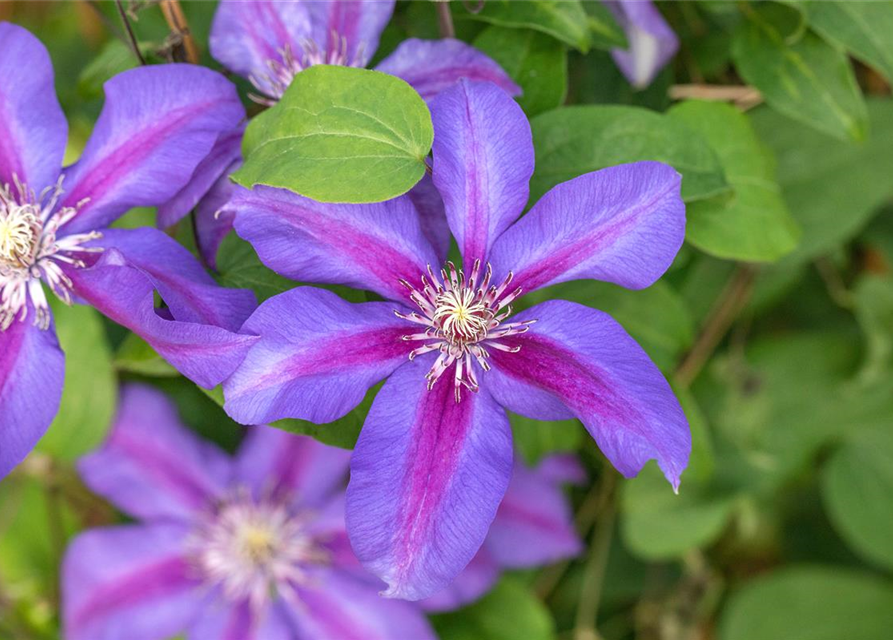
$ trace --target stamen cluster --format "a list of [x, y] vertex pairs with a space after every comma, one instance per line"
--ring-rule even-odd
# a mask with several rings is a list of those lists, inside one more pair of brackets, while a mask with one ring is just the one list
[[437, 277], [429, 264], [426, 275], [421, 276], [421, 292], [403, 279], [399, 282], [410, 291], [410, 299], [421, 309], [421, 314], [395, 312], [398, 317], [427, 327], [424, 332], [402, 336], [405, 341], [426, 341], [424, 345], [409, 352], [410, 360], [427, 352], [438, 351], [441, 353], [426, 376], [429, 391], [449, 367], [455, 364], [454, 386], [456, 402], [460, 402], [462, 386], [477, 393], [479, 385], [474, 368], [474, 361], [485, 371], [490, 370], [488, 348], [517, 353], [520, 347], [511, 347], [501, 342], [502, 338], [525, 333], [536, 320], [517, 323], [501, 324], [512, 312], [511, 304], [521, 293], [521, 287], [506, 294], [513, 277], [511, 271], [499, 286], [491, 285], [492, 271], [489, 262], [480, 281], [481, 262], [477, 259], [468, 277], [450, 261]]
[[210, 587], [220, 587], [225, 597], [236, 604], [247, 600], [255, 611], [260, 611], [274, 596], [296, 600], [295, 585], [308, 583], [309, 578], [307, 569], [314, 565], [326, 562], [327, 556], [319, 543], [308, 530], [309, 519], [306, 514], [294, 514], [285, 500], [280, 497], [271, 497], [255, 500], [248, 491], [239, 490], [203, 516], [189, 543], [191, 557], [200, 575]]
[[102, 251], [96, 248], [83, 248], [81, 244], [102, 237], [96, 232], [59, 236], [59, 230], [76, 215], [85, 202], [78, 203], [75, 207], [62, 207], [57, 210], [58, 201], [62, 193], [62, 179], [55, 185], [47, 189], [38, 196], [14, 177], [14, 189], [9, 185], [0, 185], [0, 330], [6, 330], [17, 317], [23, 321], [27, 316], [29, 299], [35, 311], [35, 324], [43, 329], [48, 328], [50, 320], [49, 306], [40, 281], [45, 281], [54, 294], [67, 304], [71, 303], [71, 281], [60, 268], [61, 263], [83, 268], [84, 262], [70, 255], [79, 252]]
[[314, 65], [321, 64], [340, 66], [361, 66], [358, 62], [362, 57], [359, 51], [354, 60], [349, 59], [346, 39], [333, 32], [332, 40], [338, 42], [339, 46], [327, 52], [321, 49], [314, 41], [307, 39], [301, 43], [302, 53], [299, 59], [294, 53], [289, 44], [279, 51], [279, 58], [269, 60], [265, 63], [270, 72], [259, 76], [251, 76], [249, 79], [255, 87], [265, 95], [250, 94], [251, 99], [260, 104], [272, 107], [280, 100], [298, 73]]

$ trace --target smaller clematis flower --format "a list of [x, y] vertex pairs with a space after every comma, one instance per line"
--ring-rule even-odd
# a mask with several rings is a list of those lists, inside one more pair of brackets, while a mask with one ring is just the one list
[[[621, 474], [632, 477], [654, 458], [675, 490], [689, 458], [691, 439], [686, 419], [666, 380], [634, 340], [608, 315], [575, 303], [551, 299], [513, 317], [511, 304], [531, 291], [569, 280], [598, 279], [635, 289], [648, 287], [666, 271], [684, 240], [685, 210], [680, 194], [681, 177], [672, 167], [656, 162], [633, 163], [586, 174], [555, 187], [518, 220], [528, 201], [534, 157], [530, 127], [518, 104], [492, 83], [462, 80], [431, 102], [435, 133], [432, 182], [442, 200], [407, 196], [372, 205], [323, 204], [271, 187], [238, 188], [229, 205], [237, 234], [253, 244], [263, 262], [278, 273], [302, 282], [345, 285], [376, 292], [388, 301], [349, 304], [330, 291], [302, 286], [265, 301], [243, 327], [260, 338], [224, 386], [227, 413], [243, 424], [265, 423], [290, 416], [323, 424], [339, 419], [361, 402], [371, 387], [386, 378], [372, 405], [352, 456], [346, 518], [353, 548], [365, 567], [389, 584], [388, 596], [418, 600], [442, 590], [462, 571], [480, 549], [508, 485], [512, 467], [511, 433], [505, 409], [540, 420], [578, 418]], [[461, 267], [445, 261], [450, 236], [431, 222], [438, 203], [464, 260]]]
[[64, 636], [70, 640], [164, 640], [182, 634], [189, 640], [327, 640], [337, 638], [371, 640], [433, 640], [434, 635], [418, 607], [378, 596], [379, 582], [360, 568], [348, 544], [343, 522], [343, 488], [350, 453], [268, 427], [252, 427], [234, 459], [197, 438], [180, 423], [174, 406], [163, 394], [147, 386], [125, 387], [111, 436], [102, 449], [82, 459], [78, 469], [87, 485], [139, 522], [135, 524], [87, 531], [74, 540], [67, 551], [62, 570]]
[[[219, 135], [237, 125], [245, 116], [234, 86], [221, 75], [193, 65], [167, 65], [135, 69], [116, 76], [105, 85], [107, 101], [79, 162], [63, 170], [62, 161], [67, 141], [67, 124], [55, 94], [51, 61], [45, 47], [25, 29], [0, 22], [0, 407], [0, 479], [25, 457], [46, 430], [59, 408], [65, 361], [55, 336], [47, 291], [66, 303], [87, 303], [144, 338], [175, 367], [202, 386], [213, 387], [229, 374], [243, 357], [253, 338], [235, 333], [257, 304], [251, 291], [220, 289], [189, 253], [164, 234], [152, 229], [108, 229], [109, 225], [134, 206], [156, 206], [174, 195], [208, 154]], [[156, 291], [168, 306], [161, 311], [153, 306]]]
[[[434, 637], [418, 607], [378, 596], [381, 583], [359, 566], [347, 540], [343, 515], [348, 452], [267, 427], [252, 427], [234, 459], [199, 439], [181, 425], [171, 402], [155, 389], [137, 385], [125, 387], [119, 412], [107, 444], [80, 462], [81, 477], [95, 491], [138, 520], [138, 524], [89, 531], [76, 538], [66, 554], [62, 575], [65, 637], [74, 640], [162, 640], [184, 632], [187, 640], [274, 640], [352, 638], [367, 640], [423, 640]], [[575, 555], [581, 549], [560, 484], [580, 481], [582, 472], [574, 458], [553, 455], [534, 470], [519, 465], [484, 548], [450, 588], [422, 604], [423, 611], [446, 611], [466, 604], [487, 593], [505, 568], [532, 567]]]
[[615, 17], [627, 35], [628, 49], [612, 49], [612, 57], [629, 82], [637, 89], [642, 89], [648, 86], [673, 57], [678, 49], [679, 43], [678, 38], [651, 0], [602, 0]]

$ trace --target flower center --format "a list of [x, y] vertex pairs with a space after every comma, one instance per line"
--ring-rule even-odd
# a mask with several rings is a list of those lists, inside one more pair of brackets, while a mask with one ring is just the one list
[[0, 331], [7, 329], [16, 318], [22, 320], [26, 318], [30, 304], [35, 313], [35, 324], [43, 329], [48, 328], [50, 320], [49, 306], [41, 284], [45, 282], [52, 292], [67, 304], [71, 302], [71, 281], [59, 265], [67, 264], [77, 268], [83, 267], [84, 263], [71, 255], [76, 253], [102, 251], [97, 248], [84, 248], [81, 244], [98, 238], [102, 235], [95, 232], [59, 237], [59, 229], [77, 214], [83, 202], [73, 207], [56, 207], [62, 192], [62, 180], [38, 196], [14, 177], [14, 186], [0, 184]]
[[500, 342], [502, 338], [525, 333], [536, 320], [504, 324], [504, 320], [512, 313], [511, 303], [522, 293], [519, 287], [507, 294], [513, 276], [511, 272], [499, 286], [491, 285], [492, 269], [488, 263], [482, 278], [480, 272], [481, 262], [476, 261], [468, 278], [450, 261], [437, 277], [429, 265], [427, 274], [421, 277], [422, 287], [421, 292], [403, 279], [400, 283], [410, 291], [410, 298], [422, 312], [406, 314], [394, 311], [398, 317], [426, 327], [424, 332], [402, 336], [405, 341], [421, 341], [426, 343], [410, 352], [409, 359], [428, 352], [439, 350], [440, 354], [426, 376], [429, 391], [450, 366], [455, 365], [454, 383], [456, 402], [460, 402], [462, 386], [476, 393], [479, 387], [475, 370], [475, 363], [484, 371], [490, 370], [488, 348], [517, 353], [520, 347], [512, 347]]
[[302, 49], [301, 57], [297, 57], [289, 44], [278, 51], [279, 57], [266, 61], [268, 73], [250, 76], [249, 80], [263, 95], [250, 95], [251, 99], [260, 104], [272, 107], [280, 100], [298, 73], [312, 66], [320, 64], [359, 67], [362, 60], [362, 52], [358, 51], [353, 60], [349, 57], [346, 39], [333, 32], [331, 40], [339, 45], [326, 52], [313, 41], [308, 38], [301, 43]]
[[319, 543], [309, 531], [306, 514], [293, 514], [284, 500], [277, 498], [254, 499], [247, 491], [239, 491], [202, 517], [188, 544], [192, 561], [207, 585], [221, 587], [225, 597], [234, 602], [248, 601], [255, 610], [263, 608], [273, 595], [294, 599], [294, 585], [306, 582], [308, 578], [307, 568], [326, 562], [327, 556]]

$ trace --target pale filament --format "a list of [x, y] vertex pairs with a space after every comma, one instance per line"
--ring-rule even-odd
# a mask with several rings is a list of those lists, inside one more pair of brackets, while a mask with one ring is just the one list
[[56, 208], [62, 193], [62, 180], [37, 196], [15, 177], [13, 185], [0, 185], [0, 330], [6, 330], [16, 319], [26, 320], [30, 303], [35, 313], [34, 324], [45, 330], [50, 324], [49, 305], [42, 286], [44, 281], [52, 292], [64, 302], [70, 305], [72, 283], [61, 267], [63, 263], [79, 269], [85, 264], [71, 254], [81, 252], [96, 252], [102, 249], [81, 247], [84, 243], [100, 238], [102, 234], [95, 232], [76, 234], [59, 237], [59, 230], [76, 215], [86, 201], [80, 202], [75, 207]]
[[505, 345], [500, 339], [527, 332], [535, 320], [504, 324], [504, 320], [512, 313], [511, 303], [522, 293], [520, 287], [508, 293], [513, 276], [510, 272], [500, 285], [491, 285], [492, 269], [488, 263], [481, 278], [481, 262], [477, 259], [468, 277], [450, 261], [438, 275], [428, 266], [427, 274], [421, 277], [422, 286], [420, 291], [403, 279], [399, 282], [410, 291], [410, 298], [418, 306], [421, 313], [414, 312], [407, 314], [395, 311], [396, 316], [424, 327], [424, 331], [403, 336], [405, 341], [421, 341], [425, 343], [409, 352], [410, 360], [425, 353], [439, 351], [439, 356], [426, 376], [429, 391], [449, 367], [455, 364], [454, 391], [457, 404], [461, 399], [461, 391], [464, 387], [475, 393], [480, 389], [474, 365], [486, 372], [490, 369], [488, 348], [516, 353], [521, 347]]

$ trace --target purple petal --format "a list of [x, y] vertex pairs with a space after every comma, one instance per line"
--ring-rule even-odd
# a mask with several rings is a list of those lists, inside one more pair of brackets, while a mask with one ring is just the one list
[[0, 480], [25, 458], [44, 434], [58, 411], [62, 393], [64, 374], [64, 357], [57, 340], [54, 328], [42, 331], [31, 322], [33, 308], [24, 321], [15, 321], [5, 330], [0, 330], [0, 415]]
[[510, 410], [524, 414], [537, 406], [528, 398], [549, 396], [565, 405], [586, 427], [606, 456], [624, 476], [634, 477], [649, 459], [655, 459], [674, 488], [678, 487], [680, 475], [686, 466], [691, 448], [691, 437], [685, 416], [667, 381], [637, 343], [607, 314], [571, 302], [556, 300], [540, 304], [517, 316], [516, 321], [537, 320], [528, 333], [503, 339], [505, 345], [521, 347], [517, 354], [491, 350], [493, 370], [486, 374], [488, 387], [498, 401]]
[[333, 491], [345, 485], [350, 455], [349, 451], [324, 445], [309, 437], [291, 434], [276, 428], [259, 426], [250, 428], [237, 456], [235, 475], [239, 483], [250, 488], [259, 496], [275, 491], [285, 491], [294, 495], [299, 505], [317, 508], [332, 496]]
[[436, 264], [443, 264], [447, 257], [451, 242], [451, 234], [447, 220], [443, 201], [431, 177], [427, 174], [407, 194], [418, 213], [420, 226], [423, 234], [435, 251], [437, 260]]
[[387, 381], [375, 399], [357, 443], [351, 462], [351, 478], [347, 494], [347, 526], [354, 552], [366, 568], [389, 584], [386, 596], [415, 600], [428, 597], [445, 588], [470, 562], [482, 544], [507, 487], [512, 467], [511, 434], [507, 417], [486, 391], [467, 395], [457, 404], [452, 385], [443, 379], [427, 392], [425, 376], [435, 357], [432, 353], [402, 367]]
[[232, 170], [233, 165], [241, 160], [241, 144], [245, 126], [241, 126], [220, 136], [209, 154], [196, 168], [190, 180], [172, 199], [157, 208], [157, 223], [159, 228], [167, 228], [177, 223], [198, 205], [200, 201], [221, 179], [228, 180], [228, 175]]
[[451, 611], [476, 601], [484, 595], [496, 584], [501, 572], [498, 566], [485, 545], [478, 552], [472, 560], [453, 582], [443, 590], [419, 602], [422, 609], [428, 612], [442, 612]]
[[522, 212], [529, 197], [529, 180], [534, 170], [534, 154], [530, 127], [522, 110], [509, 95], [491, 83], [462, 81], [440, 94], [431, 105], [435, 136], [433, 148], [434, 165], [433, 180], [443, 198], [450, 227], [459, 245], [465, 264], [471, 265], [477, 258], [484, 262], [494, 241]]
[[395, 304], [379, 302], [350, 304], [328, 290], [301, 287], [276, 296], [263, 303], [245, 325], [244, 330], [261, 336], [241, 365], [224, 384], [227, 413], [242, 424], [262, 424], [289, 417], [324, 423], [340, 418], [361, 402], [369, 388], [384, 378], [407, 360], [410, 349], [402, 338], [413, 326], [393, 315]]
[[236, 334], [219, 326], [174, 320], [160, 316], [154, 306], [155, 288], [151, 278], [141, 269], [129, 264], [123, 254], [116, 249], [106, 249], [97, 263], [91, 268], [66, 270], [77, 296], [95, 307], [109, 318], [140, 335], [164, 358], [186, 376], [201, 386], [211, 388], [219, 384], [235, 370], [257, 338], [253, 336]]
[[211, 188], [198, 204], [195, 215], [195, 234], [199, 252], [205, 263], [213, 269], [217, 270], [217, 256], [221, 245], [227, 235], [232, 231], [235, 214], [230, 208], [226, 207], [237, 186], [229, 179], [229, 175], [242, 165], [240, 160], [230, 166]]
[[494, 560], [501, 566], [511, 568], [534, 567], [579, 555], [584, 546], [575, 531], [571, 506], [560, 485], [552, 476], [552, 465], [546, 466], [545, 473], [541, 468], [529, 469], [519, 462], [515, 466], [511, 482], [488, 535], [485, 545]]
[[190, 640], [296, 640], [295, 632], [282, 603], [277, 603], [256, 614], [251, 609], [247, 602], [239, 606], [232, 606], [224, 601], [211, 603], [203, 608], [196, 623], [192, 625], [186, 637]]
[[229, 460], [222, 451], [196, 437], [181, 424], [175, 404], [161, 392], [151, 387], [132, 384], [124, 387], [117, 415], [106, 443], [97, 451], [81, 459], [78, 469], [85, 483], [96, 493], [102, 495], [126, 513], [143, 520], [172, 519], [189, 520], [224, 492], [231, 473]]
[[0, 184], [13, 184], [15, 176], [37, 194], [55, 184], [59, 175], [67, 141], [67, 123], [55, 93], [53, 66], [44, 45], [23, 27], [0, 21]]
[[162, 640], [175, 636], [185, 629], [198, 614], [204, 597], [193, 577], [193, 570], [184, 554], [188, 529], [170, 525], [128, 526], [90, 531], [79, 536], [68, 548], [62, 569], [63, 637], [73, 640]]
[[571, 454], [558, 454], [551, 455], [541, 461], [535, 472], [537, 476], [543, 479], [548, 480], [556, 484], [565, 483], [575, 485], [584, 485], [587, 480], [587, 474], [577, 457]]
[[427, 102], [463, 78], [471, 80], [492, 82], [512, 96], [521, 95], [521, 90], [495, 61], [473, 47], [457, 39], [425, 40], [411, 38], [402, 42], [393, 53], [386, 57], [375, 69], [401, 78], [409, 83]]
[[167, 64], [136, 68], [120, 74], [105, 83], [106, 102], [80, 160], [65, 171], [65, 195], [62, 206], [73, 206], [86, 200], [79, 213], [64, 229], [70, 233], [102, 229], [134, 206], [159, 206], [170, 200], [186, 185], [198, 166], [208, 155], [221, 134], [232, 131], [246, 116], [233, 84], [220, 74], [201, 67], [181, 64]]
[[616, 63], [631, 84], [637, 88], [645, 88], [651, 83], [657, 74], [672, 58], [678, 49], [679, 42], [677, 37], [653, 3], [648, 0], [612, 0], [605, 3], [612, 12], [626, 33], [629, 46], [628, 50], [616, 49], [612, 50], [612, 55]]
[[313, 39], [329, 60], [342, 54], [346, 55], [346, 63], [363, 68], [373, 56], [378, 47], [380, 36], [390, 19], [394, 9], [395, 0], [329, 0], [305, 2], [310, 13], [313, 29]]
[[409, 603], [386, 599], [379, 596], [375, 588], [351, 575], [335, 570], [323, 570], [314, 575], [309, 583], [298, 587], [298, 600], [303, 606], [290, 607], [288, 610], [298, 630], [297, 637], [312, 639], [365, 640], [434, 640], [435, 636], [419, 608]]
[[514, 273], [513, 287], [518, 286], [526, 293], [541, 287], [570, 280], [588, 278], [607, 281], [632, 289], [640, 289], [651, 285], [666, 271], [682, 244], [685, 231], [685, 207], [680, 196], [681, 177], [673, 168], [658, 162], [637, 162], [588, 173], [554, 187], [516, 224], [500, 237], [492, 252], [493, 271], [501, 277], [510, 271]]
[[319, 203], [285, 190], [259, 186], [252, 191], [238, 187], [229, 207], [236, 211], [235, 228], [238, 234], [253, 245], [263, 263], [284, 276], [301, 282], [345, 285], [370, 290], [394, 300], [408, 301], [408, 290], [399, 283], [401, 278], [417, 285], [427, 265], [435, 262], [437, 257], [420, 230], [418, 214], [409, 198], [403, 197], [381, 203], [364, 205]]
[[155, 229], [141, 228], [137, 229], [108, 229], [103, 232], [103, 237], [95, 243], [107, 250], [114, 249], [120, 251], [128, 265], [138, 268], [149, 278], [170, 310], [171, 316], [177, 321], [213, 325], [237, 332], [257, 306], [256, 298], [251, 290], [223, 288], [217, 285], [191, 253], [167, 235]]

